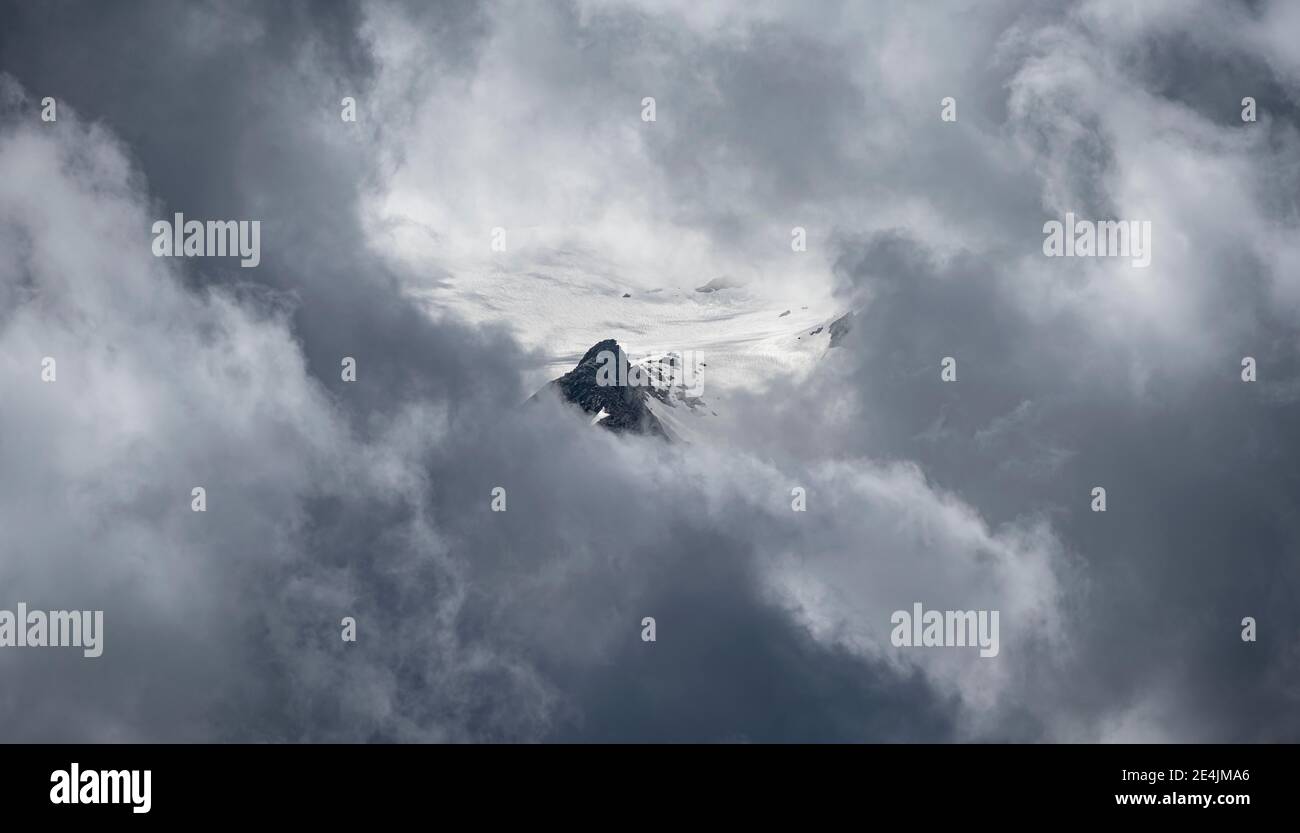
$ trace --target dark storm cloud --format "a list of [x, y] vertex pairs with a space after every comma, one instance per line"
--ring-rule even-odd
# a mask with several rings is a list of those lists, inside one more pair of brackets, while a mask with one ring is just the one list
[[[379, 168], [372, 144], [390, 115], [367, 109], [374, 57], [361, 29], [362, 13], [357, 3], [211, 4], [188, 6], [159, 2], [87, 6], [78, 3], [16, 6], [0, 47], [6, 69], [39, 96], [50, 94], [123, 138], [147, 179], [161, 219], [179, 211], [198, 219], [254, 218], [262, 221], [264, 255], [257, 274], [204, 262], [188, 265], [197, 283], [257, 280], [294, 296], [294, 319], [313, 373], [326, 383], [338, 383], [340, 358], [353, 355], [364, 369], [358, 389], [343, 401], [380, 409], [395, 398], [427, 396], [431, 357], [438, 357], [438, 385], [453, 403], [507, 375], [510, 346], [495, 339], [474, 344], [481, 337], [450, 324], [436, 329], [398, 295], [396, 278], [370, 254], [357, 220], [357, 195]], [[470, 63], [479, 25], [474, 4], [446, 4], [428, 33], [443, 70]], [[341, 125], [339, 102], [345, 94], [358, 98], [361, 117], [357, 125]]]
[[[117, 685], [99, 683], [104, 699], [82, 712], [86, 725], [65, 718], [51, 689], [77, 690], [91, 669], [76, 667], [62, 679], [42, 679], [42, 664], [14, 699], [13, 737], [131, 738], [332, 736], [334, 722], [349, 717], [362, 734], [382, 723], [390, 691], [413, 687], [387, 673], [393, 654], [338, 694], [352, 708], [316, 704], [336, 681], [314, 663], [322, 634], [337, 638], [339, 616], [383, 600], [385, 566], [436, 550], [436, 542], [419, 539], [420, 483], [355, 483], [351, 492], [330, 482], [349, 466], [324, 445], [354, 444], [364, 468], [367, 439], [388, 430], [405, 403], [436, 393], [442, 408], [427, 413], [429, 432], [460, 407], [490, 409], [516, 402], [519, 350], [503, 338], [446, 322], [437, 327], [400, 297], [394, 277], [370, 258], [356, 220], [357, 192], [377, 166], [365, 153], [368, 137], [339, 131], [339, 98], [355, 94], [363, 109], [372, 60], [354, 4], [181, 5], [19, 5], [6, 8], [2, 66], [37, 98], [50, 93], [60, 101], [63, 153], [101, 157], [100, 135], [84, 133], [78, 120], [94, 119], [122, 138], [148, 186], [155, 216], [262, 219], [264, 255], [258, 272], [187, 263], [190, 286], [235, 287], [253, 313], [268, 299], [241, 286], [254, 279], [282, 294], [271, 305], [293, 311], [289, 322], [319, 384], [338, 384], [340, 358], [355, 355], [362, 371], [349, 396], [328, 399], [309, 381], [306, 401], [292, 398], [306, 380], [273, 332], [260, 349], [239, 331], [256, 323], [211, 324], [223, 311], [187, 311], [166, 324], [175, 339], [198, 339], [243, 367], [227, 381], [243, 380], [211, 419], [195, 418], [186, 454], [166, 446], [183, 440], [159, 430], [150, 445], [119, 461], [98, 501], [121, 504], [122, 529], [143, 525], [136, 552], [108, 541], [63, 541], [42, 537], [45, 521], [29, 520], [30, 540], [14, 535], [7, 557], [13, 594], [49, 595], [105, 609], [116, 637], [109, 661]], [[156, 566], [145, 573], [146, 593], [175, 593], [172, 610], [152, 613], [137, 591], [78, 585], [80, 562], [131, 564], [143, 560]], [[138, 271], [150, 240], [148, 215], [111, 241], [72, 231], [72, 239], [113, 247], [99, 256]], [[474, 8], [448, 6], [434, 31], [452, 64], [471, 57]], [[210, 490], [218, 522], [186, 531], [165, 508], [200, 481]], [[177, 393], [212, 381], [183, 346], [154, 353], [178, 365]], [[63, 290], [36, 260], [14, 262], [9, 275], [55, 299]], [[131, 314], [125, 304], [167, 308], [125, 288], [92, 314], [109, 320]], [[435, 612], [448, 592], [446, 572], [424, 564], [422, 595]], [[283, 388], [262, 403], [250, 402], [252, 426], [238, 415], [261, 382]], [[177, 570], [212, 574], [210, 580], [163, 591]], [[136, 469], [157, 453], [171, 458], [139, 487]], [[147, 340], [126, 331], [108, 349], [138, 353]], [[6, 123], [17, 127], [37, 109], [32, 100], [6, 111]], [[28, 460], [15, 448], [7, 472], [42, 465], [34, 448]], [[449, 678], [447, 651], [428, 650], [428, 664]], [[96, 347], [64, 355], [64, 380]], [[408, 731], [436, 737], [455, 734], [427, 720]], [[302, 595], [305, 621], [275, 613]], [[22, 579], [21, 562], [45, 556], [46, 569]], [[335, 407], [355, 414], [356, 436], [335, 420]], [[13, 165], [32, 135], [10, 134]], [[92, 179], [76, 164], [46, 175]], [[133, 689], [150, 680], [158, 698], [140, 699]], [[19, 237], [43, 234], [11, 218]], [[95, 413], [94, 396], [83, 392], [84, 407]], [[256, 415], [278, 406], [277, 419]], [[169, 400], [141, 407], [175, 408]]]
[[[1088, 586], [1074, 612], [1079, 619], [1068, 691], [1051, 682], [1049, 696], [1081, 713], [1122, 708], [1154, 685], [1164, 690], [1161, 719], [1175, 737], [1210, 739], [1295, 737], [1290, 684], [1273, 678], [1286, 663], [1298, 618], [1281, 587], [1295, 588], [1300, 572], [1295, 557], [1299, 529], [1286, 508], [1300, 497], [1288, 460], [1298, 452], [1295, 402], [1270, 402], [1269, 389], [1296, 376], [1295, 342], [1263, 359], [1273, 377], [1251, 389], [1238, 379], [1241, 345], [1224, 343], [1220, 363], [1188, 376], [1159, 371], [1140, 393], [1127, 387], [1124, 355], [1105, 352], [1072, 317], [1037, 322], [1012, 311], [1014, 302], [977, 278], [995, 265], [961, 260], [939, 269], [906, 240], [886, 238], [865, 243], [845, 267], [848, 278], [878, 284], [874, 303], [858, 320], [847, 346], [857, 357], [848, 386], [872, 418], [870, 430], [836, 440], [863, 453], [897, 455], [918, 461], [935, 481], [956, 491], [994, 522], [1034, 511], [1054, 518], [1054, 527], [1085, 565]], [[1265, 623], [1274, 636], [1254, 646], [1240, 642], [1240, 620], [1246, 615]], [[959, 384], [945, 387], [934, 384], [940, 356], [958, 356]], [[1090, 512], [1090, 490], [1098, 484], [1108, 489], [1107, 513]], [[1279, 343], [1292, 329], [1261, 326], [1256, 344]]]
[[[14, 10], [4, 45], [4, 67], [28, 92], [6, 109], [8, 169], [31, 166], [59, 188], [44, 204], [67, 228], [49, 229], [11, 212], [5, 222], [38, 253], [7, 264], [6, 280], [114, 325], [93, 333], [23, 306], [11, 345], [29, 336], [62, 357], [63, 381], [100, 422], [68, 469], [44, 472], [43, 443], [7, 455], [12, 510], [51, 499], [9, 542], [6, 587], [18, 596], [106, 609], [112, 646], [100, 667], [22, 656], [6, 732], [14, 739], [470, 739], [666, 737], [729, 739], [937, 737], [948, 721], [916, 679], [897, 681], [837, 648], [819, 645], [763, 594], [749, 562], [754, 550], [741, 513], [731, 534], [715, 530], [698, 493], [672, 485], [678, 473], [653, 462], [660, 448], [640, 445], [602, 478], [617, 447], [557, 416], [512, 417], [524, 355], [502, 334], [429, 319], [400, 296], [394, 277], [369, 254], [356, 219], [357, 190], [375, 170], [361, 141], [338, 139], [337, 98], [364, 88], [370, 59], [349, 11], [307, 19], [298, 7], [99, 7], [87, 21], [65, 7]], [[176, 211], [203, 218], [257, 217], [263, 221], [263, 259], [256, 273], [209, 264], [150, 261], [148, 219]], [[128, 388], [151, 359], [167, 370], [167, 386], [132, 394], [133, 410], [168, 423], [123, 444], [103, 390], [84, 390], [86, 366], [117, 354], [132, 360], [98, 370], [102, 386]], [[72, 440], [63, 407], [23, 379], [23, 355], [15, 355], [7, 378], [38, 410], [9, 414], [15, 432]], [[639, 639], [639, 620], [652, 611], [676, 632], [651, 656]], [[61, 101], [57, 134], [36, 133], [33, 98], [51, 92]], [[76, 243], [68, 284], [39, 255]], [[489, 488], [510, 484], [511, 512], [496, 519], [485, 512]], [[341, 355], [358, 356], [360, 382], [345, 390], [336, 377]], [[340, 616], [356, 615], [362, 637], [357, 647], [336, 641]], [[209, 514], [188, 514], [188, 489], [199, 482], [210, 491]], [[119, 218], [115, 228], [78, 233], [77, 220], [102, 215]], [[64, 485], [85, 490], [95, 480], [78, 508], [52, 499]], [[34, 574], [19, 565], [34, 553], [45, 560]], [[299, 375], [295, 342], [315, 380]], [[84, 125], [98, 120], [124, 144]], [[99, 697], [81, 696], [94, 673]], [[252, 279], [282, 294], [250, 292]], [[645, 688], [649, 660], [659, 689]]]
[[[1047, 517], [1078, 563], [1068, 612], [1072, 637], [1066, 669], [1023, 678], [1016, 694], [1028, 703], [1052, 702], [1060, 733], [1067, 735], [1089, 720], [1107, 737], [1223, 740], [1295, 739], [1295, 593], [1300, 584], [1297, 526], [1289, 508], [1300, 496], [1290, 462], [1297, 452], [1295, 381], [1300, 370], [1294, 315], [1288, 292], [1287, 254], [1256, 240], [1253, 232], [1279, 222], [1294, 230], [1294, 213], [1277, 207], [1296, 188], [1294, 110], [1276, 91], [1283, 81], [1237, 40], [1215, 41], [1217, 79], [1202, 87], [1193, 36], [1154, 25], [1121, 44], [1123, 95], [1145, 96], [1152, 124], [1187, 104], [1224, 139], [1191, 119], [1182, 127], [1200, 138], [1126, 137], [1105, 105], [1105, 70], [1091, 78], [1067, 75], [1070, 50], [1039, 44], [1038, 64], [1009, 80], [1013, 96], [1034, 88], [1013, 126], [1038, 156], [1049, 219], [1056, 201], [1090, 216], [1126, 216], [1120, 189], [1136, 155], [1194, 150], [1200, 161], [1187, 180], [1164, 181], [1168, 201], [1197, 207], [1156, 221], [1156, 245], [1194, 234], [1194, 255], [1167, 285], [1169, 306], [1135, 312], [1114, 288], [1124, 272], [1031, 257], [1041, 237], [1019, 209], [1038, 197], [1013, 179], [988, 194], [987, 208], [1003, 220], [1003, 231], [981, 251], [944, 252], [944, 245], [900, 231], [841, 237], [837, 270], [842, 297], [861, 309], [841, 351], [809, 385], [767, 393], [761, 401], [794, 403], [771, 420], [757, 440], [798, 457], [832, 452], [915, 460], [938, 485], [956, 491], [993, 524], [1028, 515]], [[1194, 196], [1226, 166], [1249, 198], [1248, 216], [1217, 214]], [[1267, 133], [1245, 140], [1253, 150], [1244, 155], [1226, 131], [1240, 129], [1240, 97], [1256, 91], [1270, 102]], [[809, 403], [845, 402], [852, 420], [823, 419], [820, 432], [803, 431]], [[1269, 368], [1269, 379], [1243, 385], [1240, 362], [1247, 354]], [[1271, 636], [1254, 645], [1239, 638], [1245, 616], [1267, 623]], [[1105, 485], [1110, 505], [1105, 515], [1089, 511], [1090, 489]], [[959, 382], [938, 384], [940, 358], [957, 358]], [[1141, 320], [1179, 319], [1170, 334], [1141, 329]], [[1039, 302], [1053, 285], [1067, 290], [1058, 303]], [[1061, 78], [1080, 95], [1065, 100], [1053, 86]], [[1102, 33], [1076, 28], [1070, 47]], [[916, 161], [922, 167], [941, 150], [925, 146]], [[1101, 323], [1107, 315], [1129, 323], [1118, 332]], [[1237, 199], [1230, 187], [1218, 199]]]
[[[1191, 57], [1140, 27], [1124, 29], [1125, 60], [1082, 73], [1106, 31], [1107, 7], [907, 9], [875, 19], [850, 5], [825, 7], [841, 28], [797, 7], [736, 27], [633, 5], [157, 4], [4, 6], [0, 62], [28, 97], [7, 105], [0, 143], [4, 297], [18, 305], [0, 323], [9, 398], [3, 454], [5, 599], [106, 608], [109, 649], [96, 667], [38, 656], [4, 657], [18, 682], [0, 718], [11, 739], [477, 740], [866, 740], [1141, 737], [1252, 739], [1294, 737], [1295, 551], [1295, 330], [1259, 246], [1232, 237], [1278, 204], [1296, 173], [1259, 170], [1251, 159], [1286, 160], [1295, 142], [1280, 124], [1259, 147], [1201, 128], [1215, 98], [1193, 82], [1159, 80], [1193, 73]], [[410, 276], [375, 249], [359, 206], [422, 141], [419, 103], [460, 97], [523, 115], [528, 135], [448, 111], [433, 149], [458, 163], [485, 136], [521, 151], [479, 168], [436, 168], [429, 192], [454, 199], [492, 188], [546, 209], [550, 180], [503, 177], [492, 167], [609, 153], [607, 194], [662, 180], [666, 197], [645, 210], [700, 229], [720, 248], [746, 249], [759, 226], [789, 227], [791, 205], [823, 221], [842, 299], [860, 311], [850, 336], [809, 380], [740, 402], [733, 448], [676, 448], [594, 432], [550, 404], [519, 412], [530, 356], [501, 330], [428, 316], [401, 293]], [[1127, 297], [1107, 271], [1040, 259], [1041, 222], [1062, 204], [1119, 213], [1135, 202], [1115, 180], [1189, 146], [1207, 176], [1245, 178], [1231, 205], [1254, 211], [1224, 228], [1188, 208], [1179, 217], [1199, 240], [1177, 295]], [[887, 652], [888, 612], [923, 596], [936, 605], [1002, 607], [1004, 653], [992, 664], [944, 657], [905, 662]], [[263, 220], [263, 263], [255, 270], [150, 258], [148, 222], [172, 213]], [[635, 167], [592, 137], [644, 93], [660, 96], [661, 123]], [[1164, 145], [1095, 105], [1139, 92], [1195, 108], [1147, 111]], [[1252, 90], [1285, 52], [1250, 61], [1225, 44], [1222, 65]], [[64, 357], [54, 394], [28, 371], [50, 350]], [[33, 121], [42, 95], [67, 103], [56, 129]], [[937, 99], [957, 94], [962, 120], [940, 126]], [[1254, 387], [1236, 381], [1241, 355], [1267, 369]], [[209, 513], [188, 512], [188, 489], [208, 484]], [[938, 383], [938, 359], [958, 357], [959, 384]], [[788, 508], [793, 485], [809, 487], [806, 521]], [[1089, 488], [1108, 487], [1108, 513], [1087, 512]], [[1259, 644], [1237, 638], [1243, 615], [1261, 620]], [[358, 644], [338, 640], [340, 616], [358, 617]], [[339, 122], [341, 96], [358, 97], [359, 123]], [[339, 381], [340, 357], [358, 358], [358, 383]], [[641, 617], [656, 616], [659, 642], [640, 641]], [[508, 488], [508, 512], [488, 510], [495, 485]]]

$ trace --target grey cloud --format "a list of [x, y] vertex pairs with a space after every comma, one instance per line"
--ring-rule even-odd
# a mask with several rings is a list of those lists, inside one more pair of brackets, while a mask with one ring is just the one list
[[[1296, 225], [1280, 207], [1294, 190], [1294, 110], [1284, 105], [1285, 47], [1257, 54], [1258, 34], [1216, 41], [1217, 80], [1207, 79], [1193, 22], [1126, 29], [1107, 52], [1107, 6], [1004, 4], [857, 14], [851, 5], [730, 12], [726, 24], [625, 6], [346, 5], [5, 5], [0, 61], [29, 97], [6, 105], [0, 138], [4, 407], [0, 486], [7, 538], [0, 552], [3, 587], [35, 604], [106, 608], [107, 652], [94, 668], [60, 656], [0, 655], [16, 685], [0, 716], [11, 739], [606, 740], [1294, 739], [1294, 412], [1295, 332], [1286, 279], [1267, 246]], [[844, 305], [860, 310], [851, 334], [806, 381], [782, 381], [732, 404], [730, 440], [715, 448], [680, 448], [593, 431], [554, 404], [520, 412], [523, 373], [541, 362], [506, 333], [426, 312], [403, 293], [415, 281], [448, 279], [459, 264], [435, 261], [431, 278], [378, 251], [365, 212], [428, 140], [435, 164], [426, 192], [479, 221], [466, 196], [517, 193], [520, 211], [589, 211], [600, 195], [750, 259], [756, 228], [788, 228], [796, 208], [825, 225], [832, 283]], [[1041, 259], [1041, 222], [1065, 202], [1101, 214], [1141, 205], [1122, 177], [1184, 154], [1202, 182], [1162, 182], [1161, 216], [1196, 230], [1186, 270], [1153, 277], [1154, 294], [1102, 267]], [[994, 666], [948, 657], [905, 662], [883, 649], [889, 610], [925, 593], [955, 605], [1004, 606], [1008, 649]], [[172, 212], [263, 220], [263, 262], [256, 270], [151, 259], [147, 221]], [[625, 147], [610, 112], [647, 94], [660, 96], [661, 132]], [[1241, 138], [1218, 99], [1242, 87], [1270, 101], [1262, 139]], [[554, 202], [557, 183], [502, 175], [592, 157], [572, 202]], [[494, 115], [451, 112], [426, 136], [428, 107], [470, 96], [475, 84], [504, 94]], [[350, 134], [339, 129], [337, 100], [358, 94], [365, 116]], [[56, 128], [35, 123], [32, 97], [67, 101]], [[34, 363], [50, 350], [61, 355], [58, 386], [39, 384]], [[1208, 192], [1240, 209], [1220, 225], [1198, 207]], [[1237, 381], [1238, 360], [1250, 353], [1264, 369], [1255, 387]], [[484, 138], [520, 152], [493, 161], [467, 151]], [[808, 518], [791, 518], [789, 487], [809, 487]], [[209, 485], [209, 513], [188, 512], [188, 487]], [[938, 123], [938, 98], [959, 96], [958, 125]], [[1137, 100], [1154, 106], [1127, 126], [1113, 112]], [[938, 360], [958, 357], [959, 383], [938, 383]], [[1089, 488], [1108, 487], [1108, 513], [1087, 512]], [[1260, 619], [1259, 644], [1237, 638], [1243, 615]], [[358, 644], [337, 639], [343, 615], [359, 618]], [[359, 382], [339, 381], [341, 356], [358, 357]], [[659, 618], [659, 642], [639, 641], [643, 615]], [[487, 508], [494, 485], [509, 489], [506, 514]], [[1276, 6], [1219, 13], [1267, 21]], [[502, 137], [520, 119], [532, 134]]]

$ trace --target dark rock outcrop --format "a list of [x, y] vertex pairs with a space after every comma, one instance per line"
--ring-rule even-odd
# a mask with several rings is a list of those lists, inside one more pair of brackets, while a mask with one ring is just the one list
[[847, 335], [850, 332], [855, 314], [851, 311], [833, 321], [829, 326], [830, 341], [829, 346], [833, 348], [839, 345]]
[[[627, 380], [627, 358], [615, 339], [606, 339], [591, 347], [574, 368], [563, 376], [548, 383], [533, 399], [549, 391], [558, 395], [562, 400], [577, 405], [586, 413], [594, 417], [604, 411], [606, 415], [598, 424], [616, 432], [627, 432], [651, 435], [668, 439], [668, 433], [646, 404], [646, 398], [652, 394], [652, 388], [625, 384], [598, 384], [598, 372], [602, 381]], [[623, 368], [622, 374], [617, 374], [617, 368]]]
[[695, 291], [699, 293], [711, 293], [727, 289], [738, 288], [742, 284], [730, 278], [720, 276], [713, 279], [704, 285], [696, 288]]

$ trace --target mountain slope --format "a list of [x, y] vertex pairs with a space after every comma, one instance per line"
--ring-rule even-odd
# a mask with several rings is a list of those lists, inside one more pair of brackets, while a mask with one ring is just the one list
[[562, 400], [577, 405], [586, 413], [597, 418], [592, 422], [615, 432], [630, 432], [670, 439], [672, 435], [652, 412], [646, 401], [653, 395], [653, 388], [628, 384], [601, 384], [609, 381], [613, 371], [606, 361], [611, 357], [616, 357], [618, 366], [627, 367], [627, 359], [616, 339], [606, 339], [592, 346], [572, 370], [547, 384], [532, 399], [549, 392], [557, 394]]

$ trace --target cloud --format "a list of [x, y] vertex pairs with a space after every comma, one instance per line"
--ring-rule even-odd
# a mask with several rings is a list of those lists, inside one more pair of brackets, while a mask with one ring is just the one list
[[[106, 654], [93, 663], [56, 652], [0, 653], [12, 689], [0, 705], [7, 737], [41, 740], [629, 740], [1280, 739], [1295, 737], [1294, 501], [1295, 225], [1294, 51], [1271, 34], [1289, 15], [1282, 3], [1213, 8], [1215, 38], [1181, 5], [1006, 3], [864, 10], [859, 6], [574, 4], [341, 5], [323, 13], [299, 4], [6, 8], [0, 63], [7, 72], [0, 144], [0, 525], [0, 584], [12, 602], [105, 610]], [[750, 276], [763, 291], [805, 286], [859, 310], [852, 333], [805, 379], [780, 378], [732, 400], [718, 444], [672, 447], [591, 429], [554, 403], [520, 410], [537, 357], [512, 340], [505, 322], [480, 327], [417, 304], [408, 292], [486, 267], [527, 276], [557, 269], [689, 287], [725, 271]], [[150, 256], [148, 227], [177, 209], [192, 217], [261, 219], [264, 257], [257, 270]], [[1063, 212], [1153, 220], [1153, 267], [1041, 257], [1041, 223]], [[893, 650], [888, 616], [919, 600], [928, 608], [1001, 609], [1001, 655]], [[487, 230], [508, 226], [511, 253], [487, 265]], [[809, 258], [787, 251], [791, 225], [810, 228]], [[40, 123], [33, 98], [59, 96], [59, 122]], [[1259, 96], [1261, 122], [1243, 126], [1237, 102]], [[1241, 356], [1260, 359], [1260, 382], [1238, 381]], [[338, 120], [341, 96], [358, 97], [358, 124]], [[208, 487], [208, 513], [189, 512], [192, 486]], [[1258, 644], [1238, 638], [1244, 615], [1262, 623]], [[1108, 512], [1087, 510], [1092, 486], [1108, 488]], [[659, 121], [640, 122], [641, 96], [657, 96]], [[958, 98], [958, 123], [938, 120], [942, 96]], [[957, 357], [958, 382], [939, 382], [941, 357]], [[58, 357], [58, 382], [41, 383], [39, 360]], [[357, 617], [358, 643], [339, 640], [341, 617]], [[640, 641], [641, 617], [657, 617], [658, 642]], [[358, 382], [340, 380], [341, 357], [358, 358]], [[489, 510], [492, 487], [508, 489], [508, 512]], [[808, 513], [790, 510], [792, 487], [807, 488]]]
[[[468, 423], [440, 398], [389, 405], [363, 433], [351, 427], [345, 408], [312, 376], [290, 325], [294, 300], [279, 294], [213, 287], [189, 288], [170, 262], [150, 255], [150, 205], [119, 143], [65, 108], [55, 132], [34, 122], [7, 130], [0, 145], [4, 228], [24, 245], [8, 249], [4, 286], [19, 299], [3, 329], [6, 387], [14, 393], [5, 434], [25, 441], [5, 446], [8, 527], [5, 586], [31, 604], [104, 608], [108, 646], [102, 665], [57, 663], [35, 653], [5, 656], [21, 682], [12, 693], [14, 729], [34, 738], [470, 739], [641, 736], [653, 708], [680, 715], [701, 711], [696, 685], [722, 692], [742, 683], [701, 662], [698, 647], [715, 643], [686, 625], [710, 610], [727, 634], [749, 641], [731, 672], [773, 674], [787, 662], [848, 678], [849, 692], [870, 685], [879, 699], [931, 730], [939, 718], [904, 703], [902, 682], [883, 687], [870, 669], [817, 644], [782, 612], [787, 599], [769, 599], [789, 565], [756, 544], [758, 534], [784, 540], [783, 554], [809, 549], [786, 503], [789, 478], [747, 456], [722, 457], [615, 439], [552, 410], [524, 413], [505, 408]], [[606, 724], [613, 668], [632, 664], [631, 650], [656, 650], [655, 666], [683, 678], [651, 702], [623, 704], [618, 723]], [[791, 684], [775, 691], [806, 710], [801, 727], [828, 740], [844, 733], [865, 737], [874, 718], [820, 715], [820, 701], [844, 694]], [[906, 473], [907, 495], [888, 498], [917, 517], [895, 533], [906, 541], [961, 510]], [[713, 737], [786, 737], [775, 703], [738, 723], [718, 703], [715, 728], [700, 715], [698, 729]], [[635, 624], [651, 613], [663, 619], [663, 643], [645, 646]], [[509, 483], [510, 511], [493, 518], [485, 499], [494, 483]], [[832, 526], [827, 570], [860, 532]], [[808, 480], [817, 495], [842, 492], [844, 472], [830, 471]], [[355, 649], [338, 640], [338, 620], [355, 615], [361, 637]], [[993, 540], [969, 531], [944, 544], [969, 553]], [[59, 361], [56, 383], [39, 381], [39, 359], [48, 354]], [[208, 512], [190, 512], [189, 489], [207, 488]], [[890, 597], [855, 613], [887, 622]], [[7, 111], [22, 111], [21, 93], [10, 84]], [[680, 722], [663, 730], [689, 736]]]

